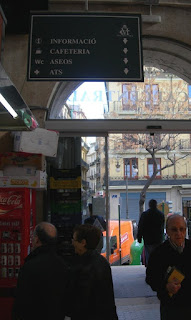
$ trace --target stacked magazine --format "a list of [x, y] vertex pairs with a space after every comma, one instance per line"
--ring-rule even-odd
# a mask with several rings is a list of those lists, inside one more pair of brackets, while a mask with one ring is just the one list
[[[167, 270], [167, 281], [170, 282], [175, 279], [176, 280], [177, 280], [181, 283], [185, 277], [183, 273], [175, 267], [173, 267], [169, 266]], [[169, 292], [169, 296], [171, 297], [174, 295], [170, 293]]]

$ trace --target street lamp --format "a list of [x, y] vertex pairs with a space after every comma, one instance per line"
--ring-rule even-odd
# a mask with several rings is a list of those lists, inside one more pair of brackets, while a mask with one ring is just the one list
[[[126, 217], [128, 220], [128, 178], [127, 165], [127, 161], [129, 160], [125, 159], [125, 166], [126, 182]], [[120, 204], [118, 204], [118, 210], [119, 232], [119, 245], [120, 261], [120, 266], [121, 264], [121, 216], [120, 218], [121, 214], [121, 211]], [[120, 165], [118, 159], [117, 160], [115, 167], [116, 165], [116, 172], [120, 172]], [[138, 172], [138, 170], [136, 164], [134, 166], [133, 164], [133, 168], [134, 172]]]
[[[126, 219], [130, 218], [129, 217], [128, 210], [128, 172], [127, 168], [128, 162], [130, 160], [126, 159], [125, 160], [125, 173], [126, 189]], [[134, 173], [138, 173], [138, 169], [136, 164], [135, 164], [132, 166], [133, 170]], [[117, 158], [116, 167], [116, 171], [119, 172], [120, 170], [120, 165], [118, 160]]]
[[117, 159], [116, 166], [116, 172], [120, 172], [120, 165], [118, 160]]
[[128, 219], [129, 218], [128, 211], [128, 178], [127, 163], [127, 158], [125, 161], [125, 170], [126, 176], [125, 174], [126, 178], [126, 218]]

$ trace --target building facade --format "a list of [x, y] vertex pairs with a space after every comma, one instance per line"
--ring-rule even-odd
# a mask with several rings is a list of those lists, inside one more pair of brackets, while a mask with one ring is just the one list
[[[109, 155], [110, 197], [110, 214], [112, 218], [118, 218], [118, 204], [120, 204], [122, 218], [126, 218], [135, 219], [138, 223], [140, 212], [140, 206], [139, 204], [141, 192], [146, 188], [144, 209], [148, 209], [148, 202], [151, 198], [155, 198], [158, 203], [169, 203], [173, 212], [184, 213], [185, 217], [189, 219], [189, 202], [191, 199], [191, 190], [190, 186], [191, 178], [191, 151], [190, 134], [182, 134], [152, 133], [149, 134], [129, 134], [125, 133], [109, 135]], [[131, 119], [141, 118], [142, 119], [185, 119], [190, 116], [190, 85], [182, 79], [155, 68], [145, 67], [145, 78], [144, 83], [129, 83], [117, 82], [107, 83], [108, 111], [105, 115], [106, 118]]]

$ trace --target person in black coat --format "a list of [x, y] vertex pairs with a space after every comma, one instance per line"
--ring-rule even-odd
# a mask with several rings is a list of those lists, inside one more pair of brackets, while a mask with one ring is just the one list
[[76, 255], [76, 260], [74, 264], [73, 270], [72, 296], [71, 303], [71, 319], [74, 320], [80, 319], [87, 320], [117, 320], [118, 318], [116, 311], [114, 296], [112, 275], [111, 272], [111, 268], [107, 260], [95, 250], [100, 239], [101, 233], [100, 229], [94, 226], [88, 224], [78, 226], [74, 229], [73, 238], [73, 243]]
[[164, 226], [165, 220], [164, 213], [163, 213], [157, 209], [157, 201], [153, 199], [152, 198], [149, 202], [149, 209], [141, 214], [141, 216], [138, 225], [138, 229], [137, 238], [139, 243], [142, 243], [142, 237], [144, 241], [145, 255], [145, 266], [147, 266], [150, 254], [159, 244], [163, 242], [164, 238]]
[[[166, 227], [168, 239], [154, 250], [150, 256], [146, 273], [146, 281], [157, 294], [160, 301], [161, 308], [161, 320], [183, 320], [190, 319], [191, 315], [190, 295], [191, 281], [191, 241], [186, 239], [185, 240], [186, 232], [186, 222], [183, 216], [177, 214], [173, 214], [167, 218]], [[169, 278], [173, 269], [176, 269], [176, 273]]]
[[[106, 222], [102, 216], [97, 215], [93, 214], [92, 208], [92, 204], [90, 202], [88, 206], [89, 210], [89, 214], [90, 216], [84, 220], [84, 224], [88, 224], [96, 226], [102, 231], [106, 231]], [[97, 222], [97, 226], [96, 224]]]
[[63, 320], [67, 312], [66, 311], [67, 304], [66, 300], [67, 298], [68, 276], [68, 268], [63, 259], [57, 255], [56, 250], [57, 231], [54, 225], [46, 222], [42, 222], [35, 227], [32, 241], [33, 249], [31, 253], [26, 257], [25, 262], [20, 271], [17, 284], [16, 295], [13, 310], [13, 319], [24, 320], [50, 320], [54, 319], [59, 320]]
[[[84, 224], [89, 224], [95, 226], [101, 230], [102, 232], [105, 231], [106, 231], [106, 222], [103, 217], [98, 215], [94, 215], [92, 209], [92, 205], [90, 202], [88, 206], [89, 208], [89, 212], [90, 216], [84, 220]], [[103, 233], [101, 233], [100, 241], [99, 242], [96, 248], [96, 250], [100, 253], [101, 253], [103, 246]]]

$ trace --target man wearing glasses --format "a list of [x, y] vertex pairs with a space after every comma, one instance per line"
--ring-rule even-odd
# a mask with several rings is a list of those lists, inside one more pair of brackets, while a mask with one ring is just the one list
[[176, 214], [167, 217], [166, 228], [168, 239], [164, 242], [151, 254], [146, 272], [146, 282], [151, 286], [152, 290], [157, 292], [157, 295], [160, 301], [161, 320], [191, 319], [191, 304], [190, 300], [191, 280], [191, 241], [185, 238], [186, 236], [186, 222], [183, 216]]

